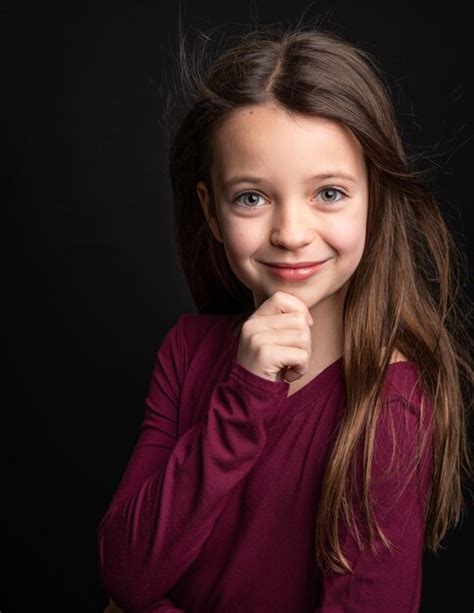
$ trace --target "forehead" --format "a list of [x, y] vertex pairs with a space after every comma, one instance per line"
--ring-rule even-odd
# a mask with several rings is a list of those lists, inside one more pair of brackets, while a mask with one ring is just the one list
[[365, 162], [363, 150], [359, 142], [349, 128], [340, 122], [324, 118], [290, 113], [280, 107], [270, 105], [247, 106], [234, 110], [224, 119], [215, 132], [213, 142], [213, 173], [218, 180], [242, 171], [259, 172], [294, 172], [296, 177], [310, 172], [337, 169], [361, 176], [365, 173]]

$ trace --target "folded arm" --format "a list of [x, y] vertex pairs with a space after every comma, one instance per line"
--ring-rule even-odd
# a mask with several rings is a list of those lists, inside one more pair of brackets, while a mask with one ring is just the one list
[[[164, 597], [157, 603], [151, 608], [147, 609], [147, 613], [151, 613], [152, 611], [158, 613], [184, 613], [184, 611], [176, 606], [169, 597]], [[127, 613], [122, 609], [109, 597], [109, 602], [103, 613]]]
[[139, 437], [118, 489], [98, 528], [99, 571], [104, 591], [128, 613], [150, 613], [181, 610], [171, 603], [162, 601], [198, 556], [233, 491], [256, 463], [266, 443], [266, 422], [286, 398], [287, 383], [259, 379], [259, 385], [253, 386], [249, 380], [253, 377], [237, 362], [233, 363], [227, 381], [218, 382], [213, 389], [204, 418], [179, 435], [178, 430], [178, 414], [186, 366], [183, 362], [185, 336], [178, 323], [168, 334], [159, 349], [146, 402], [146, 410]]

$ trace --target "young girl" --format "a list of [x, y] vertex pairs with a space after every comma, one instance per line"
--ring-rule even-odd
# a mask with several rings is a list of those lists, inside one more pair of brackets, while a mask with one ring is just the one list
[[387, 89], [374, 59], [333, 32], [313, 28], [273, 26], [252, 31], [220, 55], [203, 74], [184, 71], [183, 92], [193, 86], [191, 107], [178, 126], [170, 152], [170, 172], [175, 202], [176, 236], [180, 261], [200, 314], [182, 314], [159, 346], [140, 433], [120, 485], [98, 528], [99, 571], [104, 589], [112, 599], [107, 611], [213, 613], [416, 612], [420, 602], [423, 550], [437, 551], [446, 532], [459, 522], [463, 508], [462, 477], [473, 475], [466, 430], [472, 388], [471, 341], [459, 310], [461, 296], [453, 292], [457, 250], [433, 196], [406, 159]]

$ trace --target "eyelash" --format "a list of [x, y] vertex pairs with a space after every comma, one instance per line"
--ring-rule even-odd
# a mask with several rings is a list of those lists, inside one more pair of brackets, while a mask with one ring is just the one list
[[[237, 195], [233, 202], [235, 204], [240, 208], [249, 209], [247, 210], [257, 209], [261, 206], [247, 206], [237, 202], [241, 197], [250, 194], [254, 194], [263, 198], [264, 198], [259, 192], [251, 190], [247, 190]], [[335, 191], [340, 193], [343, 197], [338, 200], [334, 201], [326, 201], [327, 204], [336, 204], [348, 196], [341, 190], [332, 186], [327, 186], [317, 191], [318, 194], [322, 192], [330, 190]]]

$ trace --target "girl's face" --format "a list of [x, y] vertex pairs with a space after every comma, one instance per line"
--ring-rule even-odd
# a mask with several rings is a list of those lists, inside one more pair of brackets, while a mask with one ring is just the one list
[[[205, 182], [199, 181], [196, 187], [204, 212], [215, 238], [223, 244], [231, 268], [240, 281], [252, 291], [256, 308], [278, 290], [290, 293], [301, 299], [309, 309], [323, 303], [330, 308], [343, 305], [347, 283], [359, 264], [365, 244], [368, 203], [368, 179], [363, 150], [352, 132], [342, 124], [324, 118], [293, 115], [274, 105], [257, 105], [234, 110], [216, 133], [214, 144], [214, 162], [211, 172], [216, 206], [217, 220], [210, 218], [209, 193]], [[312, 276], [304, 280], [294, 281], [276, 277], [265, 263], [321, 262], [326, 263]]]

